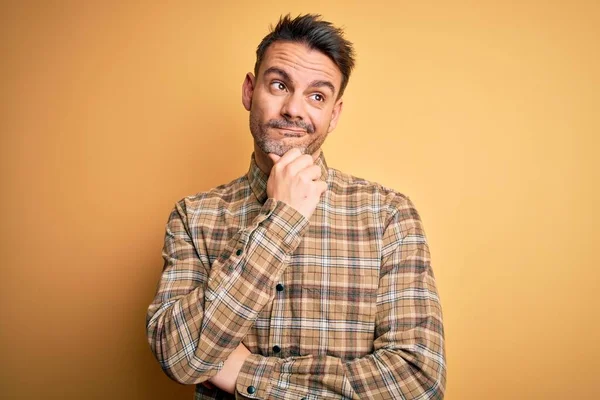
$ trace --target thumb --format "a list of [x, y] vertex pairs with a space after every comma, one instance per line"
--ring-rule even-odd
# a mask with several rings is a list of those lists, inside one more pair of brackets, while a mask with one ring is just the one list
[[273, 162], [273, 163], [277, 163], [280, 159], [281, 157], [278, 155], [273, 153], [269, 153], [268, 155]]

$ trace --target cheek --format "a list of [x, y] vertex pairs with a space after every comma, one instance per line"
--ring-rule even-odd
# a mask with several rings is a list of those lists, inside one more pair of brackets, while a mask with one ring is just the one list
[[270, 95], [262, 92], [257, 94], [253, 100], [252, 109], [261, 119], [267, 120], [271, 119], [278, 118], [283, 100], [279, 97]]
[[310, 116], [311, 122], [315, 128], [319, 132], [326, 132], [329, 126], [331, 114], [329, 111], [319, 110], [309, 114]]

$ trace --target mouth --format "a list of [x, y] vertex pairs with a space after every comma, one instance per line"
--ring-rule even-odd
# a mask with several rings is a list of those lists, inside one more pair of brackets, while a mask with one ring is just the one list
[[275, 128], [279, 131], [285, 136], [288, 137], [301, 137], [305, 135], [307, 131], [297, 129], [283, 128]]

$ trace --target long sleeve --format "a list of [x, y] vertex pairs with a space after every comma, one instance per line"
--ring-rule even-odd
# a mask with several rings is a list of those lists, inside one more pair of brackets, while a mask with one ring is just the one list
[[286, 358], [266, 357], [254, 354], [247, 359], [237, 380], [237, 394], [238, 398], [273, 399], [296, 398], [301, 399], [442, 399], [444, 394], [446, 372], [441, 308], [430, 263], [429, 252], [424, 232], [418, 215], [411, 202], [407, 200], [394, 214], [383, 236], [380, 279], [377, 297], [374, 349], [373, 353], [345, 362], [337, 357], [312, 355]]
[[283, 271], [290, 255], [299, 244], [308, 222], [301, 214], [284, 203], [269, 199], [264, 204], [252, 223], [235, 234], [229, 241], [220, 255], [211, 265], [197, 253], [185, 200], [178, 203], [170, 215], [167, 225], [163, 251], [164, 267], [155, 298], [149, 307], [147, 315], [147, 337], [152, 351], [167, 375], [178, 382], [187, 384], [203, 382], [217, 373], [229, 355], [239, 344], [264, 306], [273, 299], [275, 283]]

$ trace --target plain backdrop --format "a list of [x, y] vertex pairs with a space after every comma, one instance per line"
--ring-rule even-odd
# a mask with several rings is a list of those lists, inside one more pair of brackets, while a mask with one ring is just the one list
[[600, 352], [598, 188], [600, 173], [598, 160], [600, 125], [600, 3], [596, 1], [308, 1], [221, 2], [22, 1], [2, 2], [0, 13], [1, 250], [0, 395], [3, 399], [192, 399], [194, 389], [170, 381], [153, 358], [145, 338], [145, 315], [161, 271], [164, 228], [170, 210], [180, 198], [227, 182], [247, 172], [252, 148], [247, 115], [241, 104], [241, 86], [245, 73], [253, 69], [256, 46], [281, 14], [315, 12], [343, 27], [357, 51], [357, 66], [348, 86], [340, 123], [323, 148], [330, 166], [394, 188], [413, 199], [425, 223], [444, 312], [448, 369], [447, 400], [600, 398], [598, 382]]

